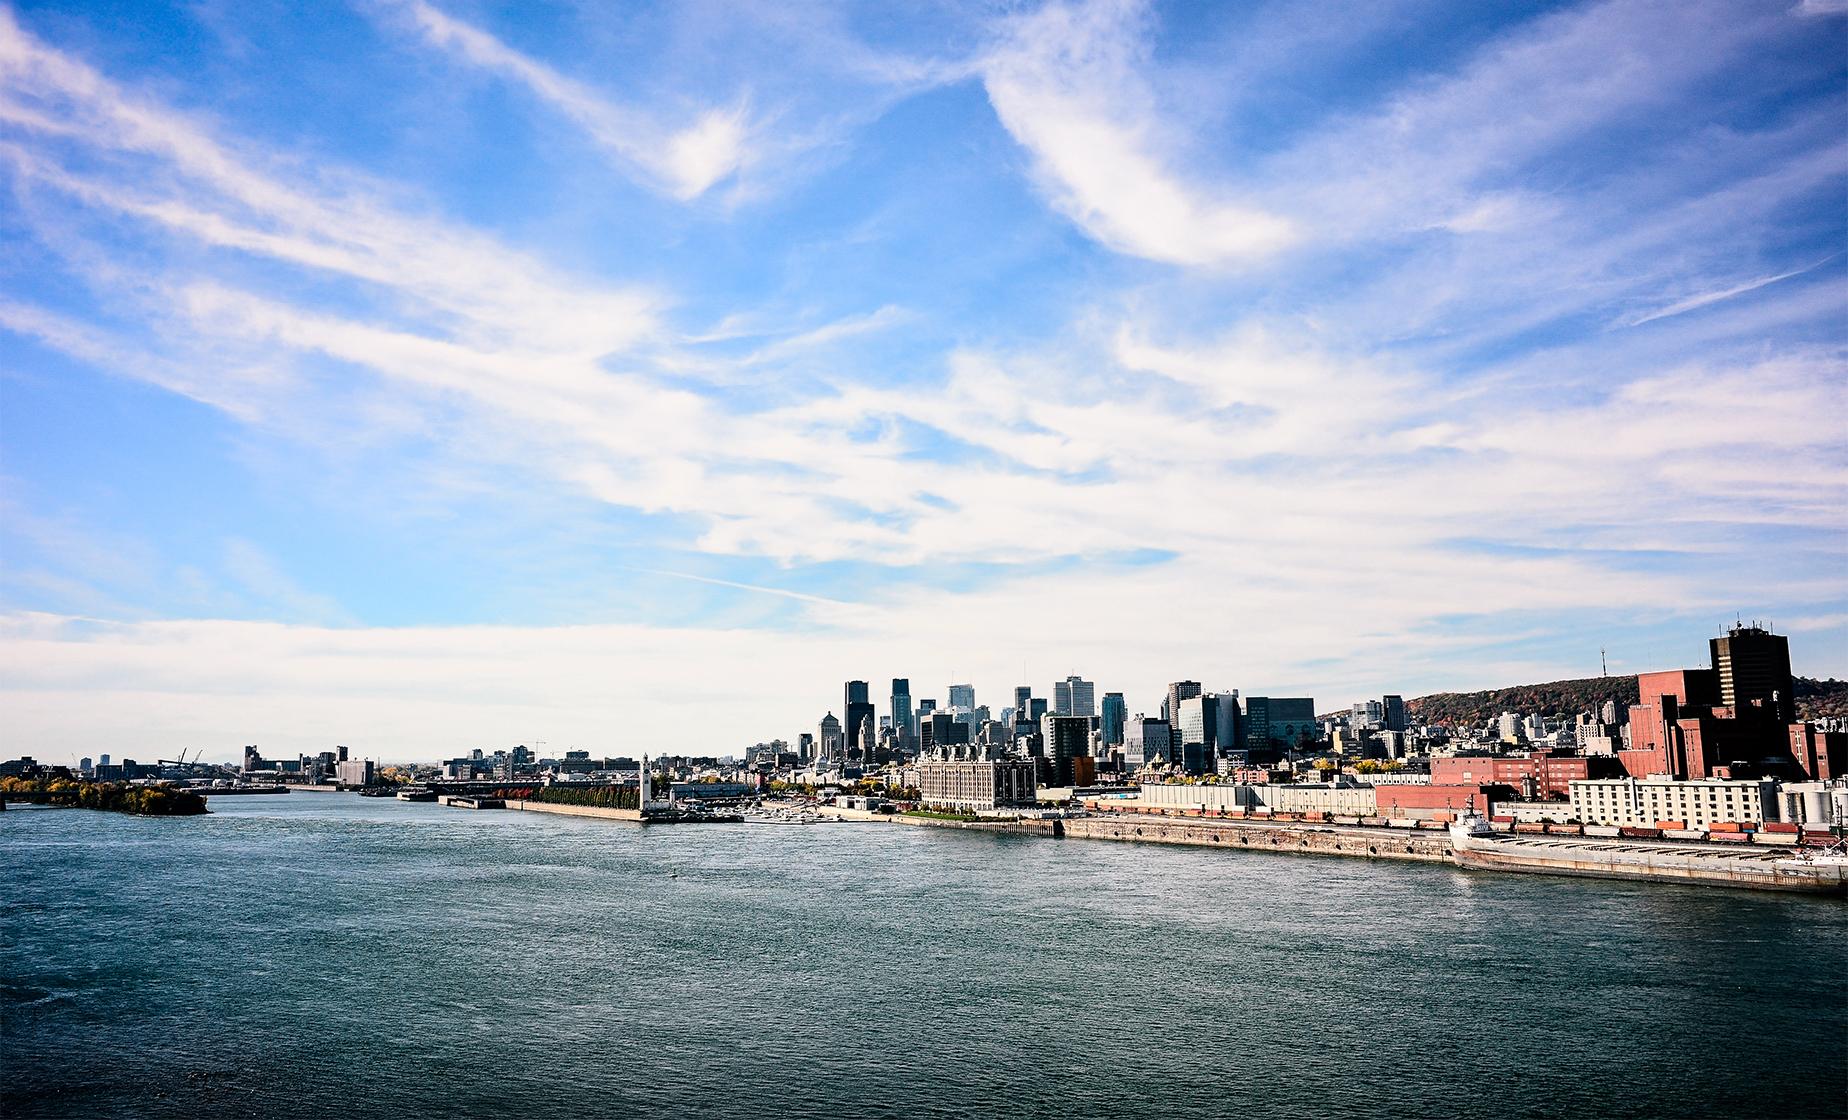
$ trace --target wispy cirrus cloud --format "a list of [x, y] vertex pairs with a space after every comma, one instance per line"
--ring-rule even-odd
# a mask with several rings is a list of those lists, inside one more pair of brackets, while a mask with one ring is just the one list
[[411, 0], [384, 10], [397, 13], [423, 40], [460, 60], [514, 81], [582, 128], [600, 147], [682, 202], [695, 199], [747, 166], [754, 157], [754, 126], [745, 103], [705, 108], [671, 124], [658, 113], [618, 104], [585, 85], [512, 48], [494, 36], [421, 0]]
[[1826, 260], [1800, 268], [1768, 276], [1759, 277], [1725, 287], [1701, 292], [1675, 301], [1667, 305], [1623, 319], [1620, 325], [1633, 327], [1682, 314], [1761, 289], [1767, 286], [1808, 273], [1825, 264]]
[[983, 83], [1000, 121], [1032, 155], [1035, 172], [1059, 210], [1097, 240], [1118, 251], [1177, 265], [1217, 266], [1268, 256], [1300, 236], [1287, 218], [1204, 183], [1192, 182], [1174, 167], [1173, 136], [1163, 134], [1152, 95], [1138, 76], [1140, 28], [1145, 19], [1142, 4], [1112, 0], [1080, 6], [1052, 4], [1010, 21], [982, 65]]

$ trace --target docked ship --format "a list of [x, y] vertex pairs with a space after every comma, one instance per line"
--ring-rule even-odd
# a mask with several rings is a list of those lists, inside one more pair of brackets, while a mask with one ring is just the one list
[[437, 793], [432, 789], [425, 787], [410, 786], [399, 790], [396, 794], [396, 799], [405, 802], [431, 803], [437, 801]]
[[1612, 840], [1558, 836], [1499, 833], [1472, 808], [1449, 827], [1454, 862], [1471, 869], [1664, 882], [1677, 882], [1829, 894], [1848, 895], [1848, 850], [1841, 844], [1819, 851], [1794, 852], [1788, 848], [1751, 850], [1696, 841]]
[[288, 786], [280, 783], [264, 784], [225, 781], [221, 780], [208, 784], [196, 784], [186, 787], [190, 791], [208, 798], [229, 795], [262, 795], [285, 794], [292, 792]]

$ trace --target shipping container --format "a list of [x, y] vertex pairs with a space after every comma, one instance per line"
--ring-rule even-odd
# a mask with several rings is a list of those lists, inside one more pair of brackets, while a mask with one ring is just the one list
[[1629, 826], [1619, 828], [1619, 833], [1622, 837], [1648, 839], [1659, 839], [1662, 835], [1662, 830], [1657, 828], [1628, 827]]
[[1742, 823], [1721, 821], [1712, 823], [1708, 826], [1710, 832], [1725, 833], [1734, 833], [1746, 831]]
[[1799, 837], [1793, 834], [1784, 833], [1760, 832], [1752, 836], [1752, 843], [1759, 844], [1781, 846], [1793, 846], [1799, 843]]
[[1761, 827], [1761, 831], [1790, 834], [1795, 834], [1799, 832], [1801, 826], [1792, 822], [1765, 822]]
[[1685, 830], [1688, 828], [1687, 823], [1683, 820], [1658, 820], [1654, 822], [1654, 827], [1665, 831], [1674, 830]]
[[1741, 832], [1716, 832], [1708, 833], [1708, 839], [1712, 841], [1739, 843], [1750, 843], [1751, 835]]

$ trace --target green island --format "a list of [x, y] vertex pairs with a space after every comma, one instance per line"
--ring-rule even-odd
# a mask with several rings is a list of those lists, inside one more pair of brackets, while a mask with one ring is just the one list
[[205, 797], [191, 791], [164, 785], [135, 785], [125, 782], [102, 782], [65, 777], [29, 778], [11, 776], [0, 779], [0, 802], [12, 801], [127, 813], [148, 816], [183, 816], [208, 813]]

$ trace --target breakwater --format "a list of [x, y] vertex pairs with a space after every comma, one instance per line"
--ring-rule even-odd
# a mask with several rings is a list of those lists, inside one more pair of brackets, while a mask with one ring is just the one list
[[631, 809], [544, 802], [522, 799], [506, 799], [503, 807], [508, 810], [583, 817], [591, 817], [637, 823], [644, 823], [643, 813], [637, 809]]
[[1058, 838], [1064, 835], [1064, 827], [1068, 822], [1056, 819], [1040, 819], [1036, 818], [960, 820], [914, 814], [885, 815], [885, 819], [898, 823], [924, 826], [1026, 835], [1051, 838]]
[[1105, 817], [1083, 817], [1064, 821], [1064, 835], [1071, 838], [1213, 847], [1317, 855], [1334, 855], [1429, 862], [1448, 862], [1453, 857], [1447, 835], [1443, 832], [1258, 823], [1197, 819], [1192, 820], [1124, 814]]

